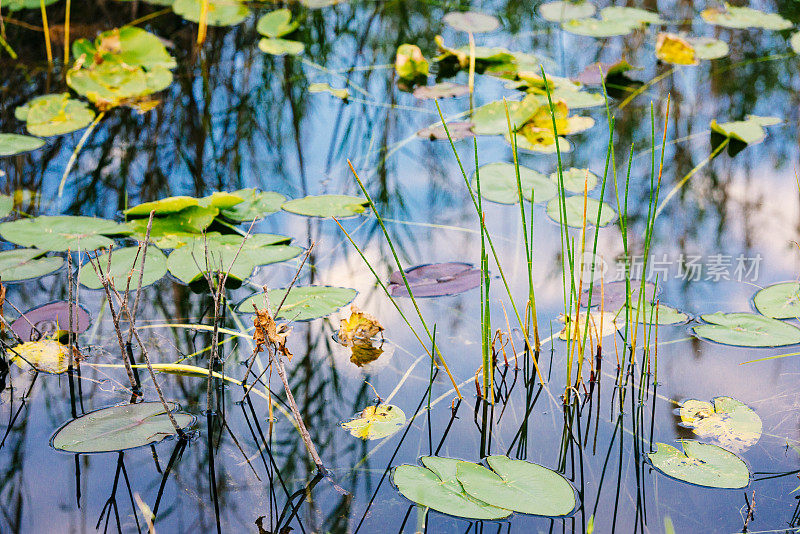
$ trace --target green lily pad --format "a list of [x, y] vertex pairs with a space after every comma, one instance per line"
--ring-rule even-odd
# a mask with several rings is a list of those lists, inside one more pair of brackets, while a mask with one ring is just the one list
[[[608, 225], [616, 219], [616, 213], [609, 204], [589, 197], [586, 201], [586, 218], [587, 226], [594, 226], [597, 221], [597, 215], [599, 210], [600, 214], [599, 227]], [[584, 206], [584, 199], [583, 195], [570, 196], [565, 199], [566, 211], [566, 223], [568, 227], [581, 228], [583, 224]], [[561, 215], [559, 205], [561, 199], [557, 197], [549, 201], [546, 208], [547, 215], [557, 223], [561, 223]]]
[[413, 95], [419, 99], [438, 99], [449, 98], [467, 95], [469, 93], [469, 89], [466, 85], [449, 82], [443, 82], [429, 86], [419, 86], [413, 91]]
[[657, 13], [639, 8], [619, 6], [610, 6], [602, 9], [600, 15], [603, 20], [610, 21], [629, 21], [636, 24], [665, 24], [666, 22]]
[[[40, 0], [4, 0], [1, 7], [9, 9], [11, 12], [23, 9], [40, 9], [41, 4]], [[48, 6], [58, 1], [59, 0], [44, 0], [44, 5]]]
[[[478, 135], [508, 135], [509, 128], [506, 113], [506, 102], [501, 100], [492, 102], [477, 108], [472, 112], [473, 132]], [[521, 101], [507, 101], [510, 120], [512, 128], [524, 125], [546, 101], [537, 95], [528, 95]]]
[[[207, 25], [212, 26], [231, 26], [236, 25], [244, 21], [249, 16], [250, 11], [243, 3], [238, 0], [208, 0], [208, 8], [206, 18]], [[175, 0], [173, 4], [173, 11], [178, 15], [185, 19], [196, 23], [200, 23], [204, 0]]]
[[[154, 217], [150, 234], [151, 241], [162, 249], [176, 248], [195, 238], [212, 224], [219, 212], [218, 208], [191, 206], [178, 212], [164, 216]], [[145, 239], [149, 219], [139, 218], [129, 221], [128, 225], [132, 231], [132, 237], [141, 240]]]
[[58, 256], [44, 256], [45, 252], [41, 250], [33, 249], [16, 249], [0, 252], [0, 279], [4, 282], [11, 282], [37, 278], [41, 277], [56, 271], [62, 266], [64, 261], [62, 257]]
[[487, 33], [497, 30], [500, 26], [499, 20], [494, 16], [484, 13], [473, 11], [468, 11], [464, 12], [451, 12], [444, 15], [443, 21], [452, 28], [456, 30], [471, 33]]
[[[583, 193], [586, 187], [590, 191], [594, 189], [598, 184], [598, 176], [587, 169], [570, 168], [562, 171], [562, 176], [564, 187], [567, 191], [578, 193]], [[550, 180], [556, 185], [559, 183], [558, 170], [550, 174]]]
[[657, 452], [648, 454], [649, 460], [656, 469], [669, 476], [678, 480], [701, 486], [719, 488], [736, 489], [746, 487], [749, 483], [750, 474], [746, 463], [735, 454], [715, 445], [688, 440], [681, 440], [683, 452], [672, 446], [662, 443], [657, 443]]
[[711, 60], [727, 56], [729, 53], [729, 48], [727, 43], [718, 39], [707, 37], [695, 37], [687, 39], [694, 49], [695, 51], [695, 57], [700, 60]]
[[429, 63], [418, 46], [412, 44], [404, 43], [399, 46], [396, 52], [395, 63], [395, 70], [400, 78], [410, 80], [427, 77], [430, 68]]
[[196, 283], [207, 289], [207, 283], [202, 273], [228, 272], [228, 286], [237, 288], [242, 281], [249, 277], [257, 266], [286, 261], [299, 255], [303, 250], [299, 247], [286, 245], [288, 237], [270, 234], [253, 234], [246, 239], [238, 235], [223, 235], [218, 234], [196, 238], [187, 244], [174, 250], [167, 259], [167, 267], [170, 273], [182, 282], [191, 285]]
[[701, 16], [709, 24], [738, 29], [749, 28], [759, 28], [778, 31], [788, 29], [793, 26], [792, 22], [774, 13], [767, 13], [747, 7], [738, 7], [725, 3], [725, 9], [708, 8], [702, 11]]
[[779, 124], [784, 121], [776, 117], [748, 115], [744, 121], [735, 121], [723, 123], [718, 123], [713, 119], [710, 125], [711, 131], [711, 143], [712, 149], [716, 149], [726, 138], [730, 140], [728, 147], [728, 154], [733, 157], [748, 146], [762, 142], [766, 135], [764, 127]]
[[[324, 286], [304, 286], [300, 287], [293, 287], [276, 317], [293, 321], [305, 321], [330, 315], [353, 301], [358, 292], [354, 289]], [[264, 307], [264, 294], [260, 292], [247, 298], [238, 304], [237, 311], [244, 313], [254, 313], [253, 303], [260, 308]], [[268, 293], [271, 310], [274, 315], [278, 305], [286, 294], [287, 289], [270, 289]]]
[[581, 19], [593, 16], [596, 11], [596, 7], [589, 2], [585, 1], [574, 2], [572, 1], [559, 1], [548, 2], [540, 5], [537, 10], [540, 16], [546, 20], [553, 22], [561, 22], [571, 20]]
[[94, 120], [95, 114], [85, 102], [70, 98], [68, 93], [39, 96], [33, 99], [22, 106], [17, 107], [15, 111], [15, 117], [19, 120], [26, 122], [26, 129], [33, 135], [45, 137], [66, 134], [86, 127]]
[[364, 213], [365, 209], [369, 204], [368, 201], [361, 197], [342, 195], [321, 195], [317, 196], [310, 196], [285, 202], [282, 206], [283, 210], [300, 215], [319, 217], [346, 217]]
[[791, 34], [789, 42], [792, 49], [795, 53], [800, 54], [800, 31]]
[[4, 195], [0, 194], [0, 218], [6, 217], [13, 211], [14, 207], [14, 198], [8, 195]]
[[774, 347], [791, 345], [800, 343], [800, 329], [779, 320], [752, 313], [718, 313], [702, 315], [701, 317], [707, 324], [695, 326], [693, 330], [696, 336], [723, 344], [748, 347]]
[[[688, 314], [682, 312], [676, 309], [660, 303], [658, 305], [657, 315], [656, 312], [656, 306], [650, 303], [646, 303], [638, 315], [638, 322], [641, 324], [655, 324], [663, 326], [681, 324], [687, 322], [689, 318]], [[631, 315], [631, 320], [636, 321], [638, 306], [632, 306]], [[627, 317], [624, 311], [620, 313], [620, 317]]]
[[34, 137], [25, 135], [5, 133], [0, 133], [0, 157], [5, 156], [11, 156], [39, 149], [45, 144], [44, 140]]
[[404, 496], [417, 504], [440, 512], [458, 517], [489, 520], [505, 518], [511, 514], [510, 510], [490, 505], [472, 497], [465, 492], [456, 477], [457, 465], [464, 462], [455, 459], [432, 457], [422, 457], [421, 461], [425, 467], [414, 465], [400, 465], [393, 470], [392, 481]]
[[458, 462], [457, 467], [457, 478], [466, 493], [479, 500], [498, 507], [503, 507], [522, 513], [545, 516], [562, 516], [570, 514], [575, 508], [577, 502], [573, 487], [562, 475], [539, 465], [524, 461], [511, 459], [506, 456], [490, 456], [485, 459], [491, 470], [480, 465], [468, 462]]
[[262, 38], [258, 44], [260, 50], [265, 53], [273, 55], [298, 55], [302, 53], [305, 47], [304, 43], [296, 41], [276, 38]]
[[41, 216], [33, 218], [0, 223], [0, 235], [8, 241], [21, 246], [38, 248], [43, 251], [90, 250], [106, 248], [113, 243], [109, 236], [121, 236], [131, 234], [128, 226], [105, 219], [80, 216]]
[[279, 9], [268, 13], [259, 18], [256, 29], [262, 35], [266, 37], [275, 38], [281, 37], [295, 31], [300, 24], [296, 21], [292, 21], [292, 15], [290, 10], [286, 9]]
[[757, 292], [754, 297], [754, 305], [760, 314], [765, 316], [777, 319], [788, 319], [800, 317], [800, 282], [786, 282], [769, 286]]
[[[137, 257], [138, 247], [126, 247], [112, 250], [110, 271], [108, 268], [108, 252], [97, 256], [97, 262], [103, 271], [110, 279], [116, 289], [122, 292], [129, 286], [132, 291], [137, 288], [139, 280], [144, 250]], [[145, 260], [145, 267], [142, 279], [142, 287], [152, 284], [162, 278], [167, 273], [167, 258], [157, 247], [149, 246]], [[91, 289], [101, 289], [103, 285], [91, 265], [87, 263], [82, 267], [79, 277], [79, 283]], [[131, 272], [130, 285], [128, 286], [128, 277]]]
[[308, 88], [310, 93], [328, 93], [342, 100], [348, 100], [350, 96], [349, 90], [345, 88], [336, 89], [331, 86], [327, 83], [311, 83]]
[[383, 404], [376, 406], [369, 406], [349, 420], [339, 423], [342, 427], [349, 431], [352, 436], [366, 440], [381, 439], [392, 435], [405, 425], [406, 421], [406, 417], [403, 411], [399, 407], [392, 405]]
[[132, 218], [139, 217], [149, 217], [150, 211], [155, 211], [155, 216], [166, 215], [176, 213], [181, 211], [188, 207], [197, 206], [206, 208], [229, 209], [244, 202], [244, 198], [235, 192], [231, 193], [225, 192], [216, 192], [206, 197], [199, 198], [184, 196], [169, 197], [155, 201], [143, 203], [124, 210], [124, 214]]
[[281, 194], [271, 191], [262, 192], [256, 189], [241, 189], [230, 193], [244, 199], [242, 202], [227, 208], [220, 208], [220, 214], [231, 221], [238, 222], [250, 221], [263, 218], [268, 215], [279, 211], [286, 198]]
[[[93, 411], [70, 421], [57, 430], [51, 440], [51, 445], [56, 449], [73, 453], [94, 453], [119, 451], [159, 442], [175, 435], [175, 430], [161, 402], [144, 402], [144, 403], [113, 406]], [[176, 403], [167, 403], [179, 427], [183, 429], [193, 424], [196, 418], [189, 414], [177, 411], [179, 407]]]
[[[510, 163], [498, 162], [484, 165], [479, 168], [481, 185], [481, 196], [490, 201], [505, 204], [516, 204], [519, 199], [515, 165]], [[523, 198], [530, 201], [532, 191], [536, 202], [545, 202], [555, 197], [557, 190], [556, 186], [543, 175], [536, 171], [520, 165], [519, 167], [521, 188]], [[473, 175], [472, 186], [477, 192], [477, 183]]]
[[571, 110], [582, 109], [601, 106], [605, 104], [605, 100], [602, 94], [583, 91], [577, 88], [563, 87], [559, 87], [551, 92], [551, 97], [554, 102], [560, 100], [564, 102]]
[[619, 20], [604, 20], [593, 18], [584, 18], [582, 19], [569, 20], [562, 23], [562, 29], [573, 34], [592, 37], [601, 38], [626, 35], [640, 27], [640, 24], [630, 20], [625, 19]]
[[711, 402], [690, 399], [681, 403], [679, 412], [683, 426], [690, 428], [700, 438], [711, 442], [735, 453], [741, 453], [756, 444], [762, 435], [762, 423], [760, 417], [748, 406], [732, 397], [715, 397]]

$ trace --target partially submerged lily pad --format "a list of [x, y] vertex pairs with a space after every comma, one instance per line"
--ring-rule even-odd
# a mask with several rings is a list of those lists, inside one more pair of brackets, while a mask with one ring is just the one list
[[72, 324], [72, 330], [76, 335], [85, 332], [91, 324], [92, 320], [88, 310], [79, 305], [71, 305], [65, 301], [56, 301], [30, 309], [11, 323], [11, 328], [19, 338], [25, 341], [41, 339], [44, 335], [60, 338], [69, 333], [70, 325], [70, 307], [73, 313]]
[[282, 206], [283, 210], [300, 215], [318, 217], [347, 217], [363, 213], [369, 204], [367, 200], [361, 197], [342, 195], [319, 195], [317, 196], [310, 196], [285, 202]]
[[683, 426], [690, 428], [700, 438], [718, 445], [731, 452], [740, 453], [753, 446], [760, 439], [762, 432], [762, 423], [760, 417], [748, 406], [733, 398], [724, 396], [715, 398], [710, 402], [690, 399], [681, 403], [679, 412]]
[[656, 469], [669, 476], [678, 480], [705, 487], [736, 489], [745, 487], [749, 484], [750, 472], [745, 462], [735, 454], [715, 445], [688, 440], [681, 440], [683, 452], [672, 446], [664, 443], [657, 443], [657, 452], [648, 454], [649, 460]]
[[712, 341], [728, 345], [748, 347], [774, 347], [792, 345], [800, 343], [800, 329], [794, 326], [778, 320], [751, 313], [718, 313], [702, 315], [701, 317], [707, 324], [695, 326], [693, 330], [696, 336]]
[[[96, 256], [96, 262], [117, 290], [123, 292], [127, 287], [131, 290], [136, 290], [139, 284], [140, 274], [142, 277], [142, 287], [152, 284], [162, 278], [167, 273], [167, 257], [156, 247], [150, 246], [147, 251], [146, 257], [144, 257], [144, 247], [140, 252], [138, 247], [131, 246], [112, 250], [110, 269], [108, 267], [108, 251]], [[83, 285], [91, 289], [102, 289], [103, 285], [92, 266], [87, 262], [81, 269], [78, 281]], [[144, 258], [144, 273], [142, 274], [142, 262]], [[128, 279], [130, 274], [130, 283]]]
[[[301, 286], [292, 288], [279, 312], [276, 313], [279, 303], [284, 299], [287, 289], [270, 289], [268, 293], [271, 312], [278, 318], [294, 321], [305, 321], [330, 315], [353, 301], [358, 292], [354, 289], [338, 287], [322, 286]], [[260, 292], [245, 299], [237, 305], [237, 311], [244, 313], [254, 313], [253, 304], [256, 304], [260, 309], [264, 307], [264, 294]]]
[[800, 282], [786, 282], [769, 286], [757, 292], [753, 298], [754, 305], [758, 312], [765, 316], [777, 319], [789, 319], [800, 317]]
[[260, 219], [281, 209], [281, 205], [287, 200], [284, 196], [276, 192], [270, 191], [260, 191], [252, 188], [233, 191], [231, 194], [241, 197], [243, 201], [232, 206], [220, 209], [220, 214], [227, 219], [236, 222], [242, 222]]
[[465, 492], [474, 498], [493, 506], [506, 508], [521, 513], [552, 517], [569, 515], [575, 508], [577, 504], [574, 488], [562, 475], [542, 466], [525, 461], [497, 455], [489, 456], [485, 459], [491, 469], [469, 462], [458, 462], [457, 467], [457, 479], [461, 484]]
[[[169, 418], [160, 402], [144, 402], [144, 403], [113, 406], [93, 411], [68, 422], [57, 431], [51, 439], [51, 445], [56, 449], [73, 453], [94, 453], [119, 451], [159, 442], [176, 434]], [[179, 406], [171, 401], [168, 406], [179, 427], [185, 429], [194, 423], [195, 419], [193, 415], [178, 411]]]
[[431, 140], [446, 140], [451, 139], [455, 141], [467, 138], [474, 137], [473, 126], [475, 125], [471, 122], [451, 122], [447, 124], [447, 129], [440, 123], [436, 123], [426, 128], [422, 129], [417, 132], [417, 136]]
[[486, 33], [494, 31], [500, 27], [499, 20], [494, 16], [484, 13], [473, 11], [468, 11], [464, 12], [452, 12], [448, 13], [443, 17], [443, 21], [455, 30], [472, 33]]
[[[507, 162], [498, 162], [480, 166], [479, 172], [482, 197], [490, 201], [505, 204], [516, 204], [519, 200], [519, 193], [515, 165]], [[556, 196], [557, 190], [556, 186], [542, 174], [536, 171], [520, 165], [519, 167], [521, 191], [523, 199], [531, 201], [532, 197], [535, 202], [546, 202]], [[477, 182], [473, 175], [472, 186], [477, 192]]]
[[730, 139], [730, 143], [728, 146], [728, 152], [731, 156], [735, 156], [739, 152], [749, 145], [757, 144], [763, 141], [766, 136], [766, 132], [764, 127], [780, 124], [782, 120], [776, 117], [768, 117], [752, 115], [748, 115], [745, 120], [720, 123], [713, 119], [710, 125], [711, 131], [711, 140], [712, 148], [716, 149], [726, 138]]
[[464, 463], [456, 459], [433, 457], [421, 457], [424, 467], [415, 465], [400, 465], [392, 471], [392, 481], [403, 495], [420, 506], [429, 508], [449, 515], [471, 519], [482, 519], [489, 520], [505, 518], [511, 514], [510, 510], [490, 505], [467, 494], [456, 477], [458, 464]]
[[0, 279], [4, 282], [13, 282], [41, 277], [56, 271], [63, 265], [64, 261], [60, 256], [45, 256], [46, 251], [35, 249], [14, 249], [0, 252]]
[[95, 114], [85, 102], [70, 98], [69, 93], [60, 93], [40, 96], [35, 98], [23, 105], [16, 108], [15, 117], [19, 120], [26, 122], [26, 129], [33, 135], [45, 137], [66, 134], [86, 127], [94, 120]]
[[381, 439], [392, 435], [405, 425], [406, 421], [406, 417], [403, 411], [395, 405], [381, 404], [376, 406], [369, 406], [349, 420], [340, 423], [342, 427], [349, 431], [352, 436], [366, 440]]
[[44, 145], [44, 140], [34, 137], [25, 135], [6, 133], [0, 133], [0, 157], [5, 156], [11, 156], [39, 149]]
[[22, 246], [38, 248], [42, 251], [91, 250], [102, 248], [106, 248], [113, 243], [111, 236], [123, 236], [131, 233], [128, 227], [110, 220], [98, 218], [81, 216], [40, 216], [33, 218], [0, 223], [0, 234], [5, 240]]
[[[481, 271], [470, 264], [457, 262], [449, 262], [447, 263], [430, 264], [413, 267], [405, 270], [406, 277], [414, 297], [430, 297], [454, 295], [478, 287], [481, 279]], [[392, 297], [406, 297], [410, 296], [404, 282], [400, 271], [395, 271], [390, 277], [390, 282], [387, 287]]]
[[442, 82], [437, 84], [429, 86], [420, 86], [414, 89], [413, 94], [417, 99], [436, 99], [457, 97], [465, 95], [469, 93], [469, 89], [466, 85], [449, 82]]
[[[586, 198], [586, 224], [588, 227], [595, 226], [598, 221], [598, 212], [599, 214], [599, 227], [608, 225], [616, 219], [616, 213], [608, 203], [599, 201], [592, 198]], [[584, 195], [567, 196], [564, 202], [565, 205], [566, 225], [575, 228], [582, 228], [584, 219]], [[561, 223], [561, 200], [559, 196], [550, 200], [547, 205], [546, 210], [549, 217], [557, 223]]]
[[60, 374], [68, 371], [69, 361], [69, 347], [52, 339], [42, 339], [35, 341], [27, 341], [17, 345], [9, 350], [12, 362], [22, 369], [27, 369], [31, 367], [38, 371], [50, 374]]
[[702, 18], [708, 23], [714, 25], [737, 29], [750, 28], [759, 28], [778, 31], [788, 29], [793, 26], [792, 22], [775, 13], [767, 13], [747, 7], [739, 7], [731, 5], [726, 2], [724, 9], [710, 8], [703, 10], [701, 13]]
[[587, 1], [565, 1], [557, 0], [538, 5], [537, 11], [542, 18], [552, 22], [561, 22], [571, 20], [581, 19], [593, 16], [596, 12], [596, 7], [591, 3]]

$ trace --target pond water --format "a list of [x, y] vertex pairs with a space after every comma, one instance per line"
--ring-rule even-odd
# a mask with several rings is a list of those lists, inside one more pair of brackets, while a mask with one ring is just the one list
[[[50, 444], [55, 431], [80, 414], [131, 401], [131, 391], [105, 290], [78, 285], [77, 300], [92, 316], [92, 325], [77, 337], [81, 373], [39, 374], [17, 358], [7, 329], [3, 335], [3, 403], [0, 404], [0, 532], [147, 532], [146, 509], [154, 510], [156, 532], [797, 532], [800, 527], [797, 493], [800, 472], [800, 357], [744, 362], [796, 352], [799, 339], [757, 341], [770, 328], [733, 325], [746, 341], [721, 344], [694, 335], [706, 313], [756, 312], [752, 296], [763, 287], [798, 278], [798, 61], [789, 41], [800, 21], [800, 4], [790, 1], [752, 2], [749, 6], [789, 21], [783, 30], [709, 24], [700, 13], [716, 3], [629, 2], [667, 19], [658, 24], [631, 23], [623, 35], [595, 38], [562, 29], [537, 11], [538, 2], [330, 2], [309, 8], [306, 2], [288, 4], [296, 26], [283, 37], [304, 44], [303, 52], [278, 56], [260, 50], [258, 18], [283, 6], [256, 1], [235, 25], [209, 27], [203, 45], [197, 45], [199, 27], [185, 9], [191, 2], [84, 2], [71, 5], [70, 39], [94, 39], [99, 33], [132, 23], [158, 37], [175, 60], [171, 83], [151, 97], [159, 103], [132, 110], [130, 100], [113, 104], [78, 90], [74, 50], [64, 66], [65, 1], [46, 2], [53, 65], [48, 65], [39, 2], [11, 2], [0, 29], [8, 47], [0, 50], [0, 132], [29, 134], [15, 109], [41, 95], [70, 91], [73, 99], [92, 102], [92, 117], [72, 133], [49, 136], [38, 150], [0, 158], [0, 193], [16, 199], [5, 222], [47, 215], [93, 216], [123, 222], [128, 207], [179, 195], [196, 198], [245, 188], [276, 192], [291, 200], [311, 195], [363, 195], [348, 162], [351, 162], [375, 206], [338, 221], [278, 210], [256, 220], [207, 228], [291, 237], [292, 243], [311, 252], [271, 264], [253, 250], [256, 269], [225, 301], [215, 322], [215, 305], [202, 276], [191, 288], [174, 276], [181, 268], [141, 290], [135, 326], [152, 363], [181, 363], [207, 369], [217, 323], [221, 374], [242, 381], [253, 353], [252, 310], [235, 305], [266, 287], [334, 286], [358, 290], [353, 303], [382, 323], [385, 352], [362, 368], [352, 363], [350, 349], [335, 342], [341, 320], [351, 315], [343, 302], [310, 321], [292, 321], [284, 360], [289, 385], [327, 475], [317, 478], [276, 369], [261, 375], [277, 400], [273, 412], [264, 396], [244, 395], [242, 386], [203, 375], [155, 374], [165, 398], [195, 416], [186, 440], [147, 435], [153, 444], [112, 452], [84, 454], [59, 451]], [[604, 185], [586, 188], [615, 211], [614, 222], [585, 234], [587, 256], [596, 247], [595, 289], [626, 277], [624, 257], [632, 257], [627, 275], [637, 287], [642, 277], [659, 286], [658, 301], [689, 315], [686, 321], [636, 330], [622, 328], [603, 338], [601, 352], [588, 340], [581, 376], [577, 374], [582, 339], [568, 343], [558, 338], [565, 308], [574, 316], [576, 292], [588, 289], [589, 278], [566, 298], [564, 234], [580, 256], [582, 229], [562, 227], [549, 216], [544, 202], [524, 203], [526, 217], [533, 216], [531, 273], [542, 349], [535, 355], [527, 349], [509, 294], [523, 316], [528, 298], [529, 270], [515, 182], [509, 204], [481, 201], [495, 253], [487, 252], [490, 331], [502, 330], [511, 340], [495, 361], [491, 387], [483, 391], [483, 285], [448, 296], [415, 299], [426, 325], [458, 385], [461, 401], [439, 358], [438, 370], [431, 369], [431, 342], [409, 297], [397, 297], [393, 303], [375, 279], [388, 283], [397, 268], [454, 261], [481, 267], [481, 223], [450, 143], [416, 134], [441, 121], [434, 99], [419, 99], [394, 67], [399, 45], [416, 44], [430, 63], [429, 86], [441, 80], [470, 86], [470, 37], [479, 46], [528, 53], [524, 82], [541, 83], [541, 64], [549, 78], [599, 77], [594, 63], [613, 64], [623, 58], [637, 68], [608, 79], [608, 108], [602, 103], [603, 86], [586, 84], [599, 106], [570, 109], [571, 114], [595, 119], [592, 128], [568, 136], [571, 151], [519, 151], [519, 164], [547, 176], [562, 168], [590, 169], [603, 182], [609, 144], [609, 114], [614, 117], [613, 157]], [[430, 455], [480, 462], [486, 455], [505, 455], [553, 469], [570, 481], [577, 497], [576, 509], [564, 518], [515, 513], [502, 520], [474, 520], [416, 506], [392, 483], [392, 468]], [[688, 483], [657, 469], [648, 454], [667, 443], [680, 449], [679, 439], [722, 445], [744, 461], [750, 479], [733, 489]], [[755, 411], [762, 427], [746, 446], [693, 432], [678, 414], [682, 402], [730, 396]], [[66, 267], [28, 280], [7, 282], [3, 314], [9, 323], [33, 307], [76, 298]], [[438, 101], [446, 121], [470, 121], [470, 108], [526, 96], [482, 62], [477, 48], [473, 93]], [[691, 66], [658, 61], [658, 32], [714, 38], [728, 44], [728, 53]], [[380, 401], [401, 409], [408, 420], [385, 439], [360, 440], [339, 424]], [[514, 163], [512, 145], [501, 135], [469, 137], [453, 142], [470, 180], [477, 164]], [[712, 146], [711, 124], [745, 120], [750, 115], [778, 118], [732, 157], [717, 138]], [[469, 34], [444, 21], [445, 13], [471, 10], [494, 16], [500, 27], [488, 33]], [[440, 34], [446, 46], [467, 48], [464, 68], [434, 60]], [[146, 369], [139, 369], [145, 401], [160, 401]], [[38, 245], [18, 242], [0, 227], [0, 251]], [[91, 271], [86, 250], [70, 246], [73, 264]], [[721, 424], [737, 430], [750, 415], [726, 416]], [[579, 195], [582, 208], [585, 171], [566, 195]], [[73, 219], [64, 234], [91, 233]], [[251, 370], [261, 373], [269, 357], [263, 352]], [[312, 84], [347, 90], [347, 99]], [[141, 348], [133, 341], [133, 359], [144, 364]], [[67, 256], [57, 244], [41, 253]], [[129, 322], [121, 316], [120, 332], [127, 339]], [[135, 244], [130, 238], [116, 237], [117, 246]], [[218, 13], [234, 2], [213, 2]], [[551, 107], [542, 105], [545, 131]]]

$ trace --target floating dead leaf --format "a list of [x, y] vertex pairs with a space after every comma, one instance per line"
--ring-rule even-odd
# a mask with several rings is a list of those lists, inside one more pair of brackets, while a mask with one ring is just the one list
[[350, 308], [351, 312], [350, 317], [341, 320], [338, 335], [339, 342], [345, 346], [362, 345], [371, 345], [373, 338], [384, 331], [384, 328], [375, 317], [360, 310], [354, 303]]
[[272, 344], [277, 352], [291, 359], [292, 355], [286, 346], [286, 341], [292, 329], [285, 323], [277, 324], [271, 314], [268, 308], [261, 310], [253, 303], [256, 315], [253, 320], [255, 329], [253, 338], [256, 345], [256, 352], [262, 352], [266, 343]]
[[385, 438], [397, 432], [406, 422], [406, 417], [403, 411], [399, 407], [392, 405], [382, 404], [375, 406], [368, 406], [360, 413], [356, 415], [350, 420], [342, 422], [341, 426], [347, 430], [354, 436], [365, 440]]
[[[69, 347], [51, 339], [44, 339], [37, 341], [28, 341], [15, 346], [11, 351], [12, 355], [12, 362], [22, 369], [26, 369], [30, 366], [38, 371], [53, 374], [59, 374], [67, 371], [69, 363]], [[82, 356], [74, 349], [74, 358], [77, 360]]]

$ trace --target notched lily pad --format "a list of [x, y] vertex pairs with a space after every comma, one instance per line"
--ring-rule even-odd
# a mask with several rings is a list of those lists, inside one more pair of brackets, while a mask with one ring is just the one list
[[[94, 453], [119, 451], [159, 442], [176, 434], [169, 418], [160, 402], [144, 402], [144, 403], [113, 406], [93, 411], [68, 422], [58, 429], [51, 439], [51, 446], [55, 449], [73, 453]], [[168, 406], [179, 427], [184, 430], [195, 422], [195, 416], [179, 411], [178, 404], [169, 401]]]
[[401, 409], [393, 405], [382, 404], [375, 406], [369, 406], [349, 420], [339, 423], [343, 428], [347, 430], [355, 437], [365, 440], [381, 439], [392, 435], [405, 425], [406, 421], [406, 417], [404, 413]]
[[786, 282], [769, 286], [757, 292], [753, 298], [754, 305], [758, 312], [765, 316], [777, 319], [789, 319], [800, 317], [800, 282]]
[[270, 191], [262, 191], [250, 188], [233, 191], [231, 194], [243, 199], [243, 201], [234, 205], [220, 209], [220, 214], [227, 219], [236, 222], [244, 222], [262, 218], [280, 210], [282, 204], [287, 200], [284, 196], [276, 192]]
[[365, 198], [345, 195], [319, 195], [317, 196], [310, 196], [285, 202], [282, 206], [283, 210], [300, 215], [318, 217], [347, 217], [360, 214], [364, 212], [369, 203]]
[[775, 319], [752, 313], [718, 313], [702, 315], [701, 319], [707, 323], [693, 327], [694, 334], [701, 338], [729, 345], [747, 347], [775, 347], [791, 345], [800, 343], [800, 329], [794, 326]]
[[[405, 270], [406, 278], [415, 298], [420, 297], [430, 297], [454, 295], [478, 287], [481, 279], [481, 271], [470, 264], [457, 262], [450, 262], [446, 263], [430, 264], [413, 267]], [[410, 296], [404, 283], [401, 271], [395, 271], [390, 277], [389, 285], [387, 287], [392, 297], [406, 297]]]
[[[70, 327], [69, 313], [70, 305], [64, 301], [56, 301], [33, 308], [25, 312], [11, 323], [11, 327], [17, 336], [24, 341], [31, 341], [40, 339], [45, 336], [58, 339], [68, 334]], [[72, 329], [75, 334], [86, 332], [91, 324], [92, 320], [91, 316], [87, 309], [82, 306], [71, 305], [73, 312]]]
[[[292, 321], [306, 321], [330, 315], [353, 301], [357, 294], [356, 289], [338, 287], [322, 286], [303, 286], [292, 288], [278, 313], [276, 309], [286, 294], [287, 289], [269, 289], [268, 294], [271, 311], [275, 317]], [[253, 304], [255, 304], [260, 308], [264, 308], [265, 303], [263, 293], [259, 292], [247, 298], [238, 304], [237, 311], [244, 313], [254, 313]]]
[[735, 454], [718, 446], [689, 440], [681, 440], [683, 451], [665, 443], [657, 443], [657, 451], [653, 453], [648, 453], [648, 457], [654, 468], [671, 477], [684, 482], [707, 487], [733, 489], [744, 488], [749, 484], [750, 472], [745, 462]]
[[679, 412], [683, 426], [690, 428], [700, 438], [718, 445], [731, 452], [740, 453], [748, 449], [757, 443], [762, 433], [762, 423], [760, 418], [751, 408], [740, 401], [730, 397], [723, 396], [714, 398], [711, 402], [690, 399], [681, 403]]

